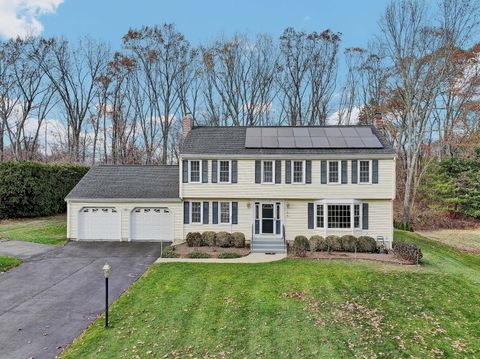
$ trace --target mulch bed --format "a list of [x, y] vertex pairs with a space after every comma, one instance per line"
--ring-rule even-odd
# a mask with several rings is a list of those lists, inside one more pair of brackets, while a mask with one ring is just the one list
[[331, 252], [330, 254], [327, 252], [307, 252], [306, 257], [298, 257], [291, 253], [288, 254], [288, 258], [304, 259], [317, 260], [323, 259], [350, 260], [366, 260], [382, 262], [397, 264], [407, 265], [411, 265], [411, 263], [396, 257], [392, 254], [374, 253], [361, 253], [339, 252]]
[[249, 247], [243, 248], [237, 248], [231, 247], [227, 248], [219, 247], [210, 247], [206, 246], [198, 247], [189, 247], [186, 243], [182, 243], [175, 246], [175, 252], [179, 254], [181, 257], [185, 257], [188, 253], [195, 252], [201, 252], [208, 253], [212, 258], [217, 257], [220, 253], [227, 252], [232, 252], [237, 253], [242, 257], [247, 255], [251, 252]]

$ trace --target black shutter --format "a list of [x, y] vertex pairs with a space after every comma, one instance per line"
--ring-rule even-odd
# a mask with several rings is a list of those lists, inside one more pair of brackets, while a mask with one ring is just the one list
[[231, 164], [232, 166], [232, 176], [231, 183], [237, 183], [238, 181], [238, 161], [236, 160], [232, 160]]
[[313, 229], [314, 227], [314, 203], [308, 203], [308, 229]]
[[327, 182], [327, 162], [326, 160], [322, 160], [321, 163], [321, 171], [320, 169], [321, 175], [321, 184], [326, 184]]
[[214, 224], [218, 224], [218, 202], [212, 202], [212, 223]]
[[290, 184], [291, 182], [291, 162], [292, 161], [288, 160], [286, 161], [285, 162], [285, 183]]
[[238, 224], [238, 202], [232, 202], [232, 224]]
[[208, 224], [209, 222], [209, 202], [203, 202], [203, 224]]
[[372, 160], [372, 183], [377, 184], [379, 183], [379, 165], [378, 160]]
[[212, 175], [211, 182], [213, 183], [217, 183], [217, 176], [218, 178], [217, 171], [217, 160], [212, 160]]
[[183, 160], [182, 163], [182, 182], [184, 183], [188, 183], [188, 160]]
[[189, 224], [189, 203], [190, 202], [186, 201], [184, 203], [184, 224]]
[[281, 160], [275, 160], [275, 183], [277, 184], [281, 184]]
[[208, 160], [202, 160], [202, 183], [208, 183]]
[[357, 178], [358, 174], [358, 161], [356, 160], [352, 160], [351, 163], [352, 168], [351, 169], [351, 183], [353, 184], [357, 184], [358, 182]]
[[259, 160], [255, 160], [255, 183], [261, 183], [261, 161]]
[[306, 160], [306, 167], [305, 165], [306, 171], [306, 183], [308, 184], [312, 183], [312, 161], [310, 160]]
[[341, 183], [343, 184], [347, 184], [348, 182], [348, 173], [347, 162], [346, 160], [342, 160], [341, 163]]
[[362, 229], [368, 229], [369, 227], [369, 204], [367, 203], [363, 203], [362, 206]]

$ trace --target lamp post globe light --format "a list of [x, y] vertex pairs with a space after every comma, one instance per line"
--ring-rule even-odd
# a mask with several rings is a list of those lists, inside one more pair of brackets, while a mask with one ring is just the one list
[[106, 264], [102, 267], [105, 279], [105, 327], [108, 327], [108, 280], [111, 268], [111, 267], [108, 263], [104, 263]]

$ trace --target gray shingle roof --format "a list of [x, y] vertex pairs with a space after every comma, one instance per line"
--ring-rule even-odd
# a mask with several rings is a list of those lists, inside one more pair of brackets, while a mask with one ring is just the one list
[[[334, 148], [247, 148], [245, 145], [246, 133], [248, 127], [238, 126], [217, 127], [200, 126], [192, 128], [180, 147], [180, 153], [183, 155], [193, 154], [220, 155], [291, 155], [304, 154], [308, 155], [325, 154], [389, 154], [394, 155], [395, 151], [374, 126], [323, 126], [309, 127], [318, 129], [333, 128], [345, 129], [352, 128], [361, 128], [370, 129], [383, 146], [379, 148], [344, 148], [340, 147]], [[278, 127], [276, 128], [284, 130], [292, 127]]]
[[167, 166], [145, 165], [99, 165], [91, 168], [88, 172], [72, 190], [67, 196], [65, 200], [92, 199], [166, 199], [179, 198], [179, 167], [176, 165]]

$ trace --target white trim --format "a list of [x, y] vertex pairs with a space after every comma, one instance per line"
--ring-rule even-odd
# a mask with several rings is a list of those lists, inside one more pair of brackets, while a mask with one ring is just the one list
[[[341, 161], [337, 160], [328, 160], [327, 163], [327, 184], [341, 184]], [[338, 180], [339, 181], [335, 182], [330, 181], [330, 163], [334, 163], [332, 162], [336, 162], [338, 166]]]
[[[367, 202], [351, 199], [326, 199], [322, 200], [314, 201], [314, 229], [324, 232], [345, 231], [362, 231], [362, 225], [363, 211], [362, 204]], [[330, 228], [328, 222], [328, 205], [350, 205], [350, 228]], [[324, 227], [317, 227], [317, 205], [323, 205]], [[354, 227], [354, 205], [359, 205], [359, 227]]]
[[257, 159], [260, 157], [269, 159], [292, 160], [297, 159], [302, 160], [309, 159], [313, 160], [338, 159], [345, 159], [349, 160], [358, 159], [396, 159], [397, 155], [393, 153], [371, 153], [363, 154], [359, 153], [337, 154], [334, 153], [330, 154], [259, 154], [211, 154], [207, 153], [201, 154], [194, 154], [182, 153], [180, 159], [180, 160], [186, 157], [196, 159], [203, 159], [207, 158], [214, 159]]
[[[261, 160], [261, 184], [275, 184], [275, 160], [274, 160], [268, 159], [270, 160]], [[272, 181], [270, 182], [265, 182], [264, 179], [264, 163], [266, 162], [271, 162], [272, 164]]]
[[[306, 182], [306, 160], [294, 159], [295, 160], [291, 160], [291, 184], [295, 184], [299, 185], [307, 183]], [[295, 182], [294, 167], [294, 163], [297, 162], [302, 162], [302, 181], [300, 182]]]
[[86, 198], [84, 199], [80, 198], [78, 199], [70, 199], [64, 200], [68, 203], [155, 203], [180, 202], [184, 202], [179, 198], [150, 198], [146, 199], [138, 198]]
[[[372, 179], [373, 171], [372, 164], [372, 160], [368, 160], [364, 159], [362, 160], [358, 160], [357, 177], [358, 181], [357, 182], [358, 184], [365, 185], [372, 184]], [[360, 162], [368, 162], [369, 164], [369, 181], [367, 182], [361, 182], [360, 170], [361, 166]]]
[[[217, 170], [217, 184], [231, 184], [232, 176], [232, 161], [230, 160], [220, 159], [219, 161], [218, 159]], [[221, 163], [222, 162], [228, 162], [229, 164], [229, 180], [227, 181], [220, 181]]]
[[[189, 201], [189, 224], [194, 224], [198, 225], [199, 224], [203, 224], [203, 201]], [[200, 221], [198, 222], [194, 222], [192, 221], [193, 211], [192, 212], [193, 203], [200, 203]]]
[[[202, 183], [202, 160], [198, 159], [193, 159], [195, 160], [188, 160], [188, 183], [193, 183], [195, 184]], [[194, 162], [192, 161], [199, 162], [199, 181], [192, 181], [191, 178], [191, 162]]]
[[[253, 205], [252, 208], [252, 213], [253, 237], [258, 239], [261, 238], [265, 239], [272, 238], [281, 238], [283, 235], [283, 227], [286, 223], [285, 205], [283, 200], [261, 199], [263, 200], [252, 200]], [[262, 233], [262, 204], [272, 204], [274, 213], [273, 214], [273, 234], [266, 233]], [[280, 214], [279, 218], [281, 226], [280, 227], [280, 234], [275, 234], [276, 230], [277, 206], [277, 202], [279, 205]], [[255, 235], [256, 207], [257, 203], [259, 206], [259, 233]]]

